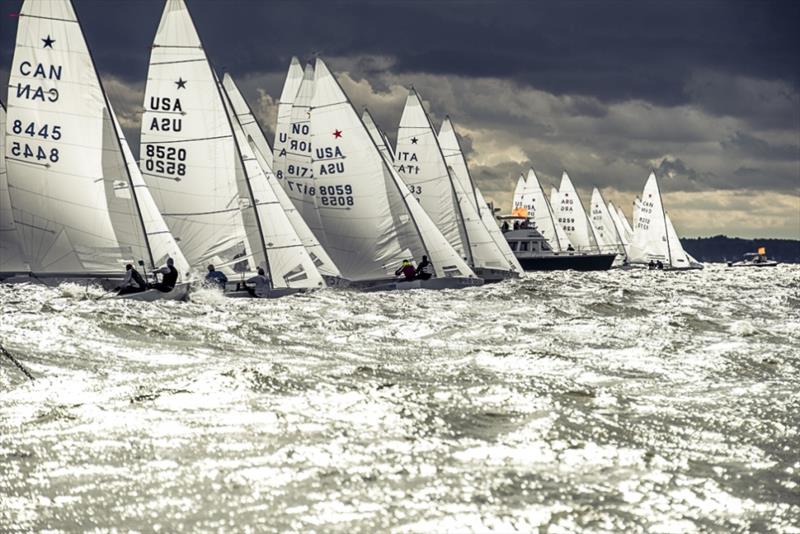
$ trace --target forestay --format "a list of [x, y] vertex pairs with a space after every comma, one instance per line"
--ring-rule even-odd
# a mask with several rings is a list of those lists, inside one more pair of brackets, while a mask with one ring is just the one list
[[187, 273], [188, 265], [162, 220], [142, 179], [103, 90], [71, 3], [67, 0], [25, 1], [20, 13], [16, 45], [10, 78], [7, 150], [8, 180], [12, 211], [26, 258], [33, 272], [49, 275], [122, 276], [125, 263], [142, 262], [151, 268], [172, 256], [180, 273]]
[[321, 59], [316, 60], [313, 104], [311, 108], [311, 122], [314, 139], [313, 163], [317, 194], [314, 199], [326, 231], [324, 245], [346, 278], [357, 281], [391, 279], [402, 260], [428, 255], [434, 265], [436, 277], [471, 277], [475, 275], [448, 243], [411, 195], [398, 175], [380, 152], [336, 80]]
[[340, 278], [341, 274], [334, 263], [303, 219], [289, 197], [278, 182], [267, 159], [273, 160], [273, 154], [265, 137], [255, 118], [235, 84], [232, 78], [226, 73], [223, 78], [223, 87], [230, 98], [232, 105], [236, 110], [236, 101], [232, 95], [236, 95], [240, 106], [237, 118], [246, 134], [248, 143], [272, 192], [278, 200], [291, 225], [298, 237], [305, 247], [320, 274], [333, 278]]
[[563, 174], [557, 195], [557, 201], [553, 206], [557, 221], [561, 226], [575, 249], [584, 252], [598, 252], [598, 243], [590, 221], [586, 214], [581, 201], [566, 171]]
[[416, 91], [412, 89], [408, 95], [399, 126], [395, 154], [395, 169], [437, 227], [457, 252], [468, 261], [472, 261], [469, 240], [458, 199], [436, 136]]
[[18, 238], [16, 226], [13, 217], [8, 189], [7, 174], [5, 160], [5, 140], [6, 112], [5, 107], [0, 100], [0, 273], [11, 273], [29, 270], [24, 260], [21, 245]]
[[238, 159], [230, 124], [218, 89], [216, 80], [186, 6], [182, 0], [167, 0], [154, 41], [151, 53], [146, 88], [141, 132], [140, 167], [165, 219], [193, 267], [202, 268], [209, 263], [229, 272], [236, 261], [242, 262], [249, 254], [239, 207], [237, 180], [242, 178], [243, 170]]
[[[495, 220], [492, 212], [489, 208], [480, 190], [472, 178], [454, 128], [450, 119], [446, 117], [439, 131], [438, 140], [447, 165], [452, 169], [455, 182], [462, 184], [462, 188], [467, 192], [468, 199], [477, 212], [485, 230], [494, 244], [494, 248], [483, 251], [474, 251], [473, 256], [477, 266], [499, 265], [501, 269], [515, 271], [519, 273], [523, 272], [522, 268], [509, 246]], [[475, 242], [481, 242], [481, 231], [473, 235], [468, 229], [470, 242], [475, 248]], [[481, 259], [483, 254], [487, 254], [486, 259]]]

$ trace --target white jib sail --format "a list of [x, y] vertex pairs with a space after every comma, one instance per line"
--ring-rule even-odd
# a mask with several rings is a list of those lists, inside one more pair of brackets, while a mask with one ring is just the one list
[[637, 263], [647, 263], [652, 260], [671, 263], [665, 215], [657, 179], [654, 172], [651, 172], [645, 184], [641, 198], [635, 203], [634, 216], [634, 236], [631, 246], [630, 261]]
[[341, 88], [322, 60], [316, 59], [313, 105], [311, 109], [311, 123], [314, 141], [314, 171], [316, 190], [315, 200], [325, 229], [326, 240], [323, 244], [345, 277], [352, 280], [374, 280], [392, 278], [403, 259], [418, 259], [426, 253], [433, 263], [437, 277], [452, 276], [470, 277], [475, 275], [448, 243], [412, 197], [397, 174], [378, 149]]
[[465, 258], [471, 261], [469, 243], [457, 197], [435, 133], [416, 91], [412, 89], [408, 95], [399, 126], [395, 154], [395, 168], [414, 196], [452, 246]]
[[204, 269], [209, 262], [230, 273], [233, 264], [249, 257], [241, 215], [236, 179], [244, 172], [238, 159], [230, 124], [218, 90], [216, 78], [208, 61], [186, 6], [183, 0], [167, 0], [152, 47], [147, 80], [141, 131], [140, 168], [166, 221], [192, 266]]
[[[494, 244], [494, 250], [488, 250], [484, 252], [489, 255], [485, 261], [489, 261], [496, 265], [500, 265], [499, 270], [513, 270], [521, 274], [522, 269], [504, 237], [481, 193], [472, 178], [454, 128], [450, 119], [446, 117], [440, 129], [438, 136], [439, 143], [446, 162], [454, 174], [455, 182], [460, 183], [472, 206], [478, 214], [485, 230]], [[474, 237], [468, 230], [470, 242], [482, 240], [480, 230]], [[476, 266], [484, 266], [481, 262], [476, 260]]]
[[[172, 254], [179, 270], [184, 274], [183, 258], [157, 212], [151, 213], [147, 189], [132, 170], [133, 159], [107, 100], [71, 3], [67, 0], [25, 1], [20, 14], [16, 47], [10, 76], [7, 149], [8, 179], [12, 210], [26, 258], [32, 271], [54, 275], [122, 275], [125, 263], [143, 262], [149, 270], [166, 254]], [[168, 251], [162, 255], [161, 242]]]
[[670, 255], [670, 263], [672, 268], [681, 269], [685, 269], [690, 267], [692, 263], [690, 257], [683, 248], [682, 244], [669, 216], [666, 212], [665, 215], [665, 221], [667, 232]]
[[561, 225], [557, 223], [553, 210], [545, 195], [535, 171], [531, 168], [524, 183], [520, 196], [520, 206], [526, 210], [529, 218], [533, 220], [538, 230], [548, 242], [552, 250], [557, 252], [566, 251], [570, 244], [570, 240]]
[[592, 193], [590, 209], [590, 215], [591, 219], [599, 245], [604, 252], [612, 252], [624, 254], [623, 240], [611, 215], [599, 189], [595, 187]]
[[273, 146], [273, 155], [271, 167], [276, 176], [282, 176], [286, 173], [287, 157], [289, 146], [288, 142], [293, 104], [304, 75], [302, 66], [296, 57], [292, 57], [278, 105], [277, 116]]
[[574, 248], [582, 252], [597, 252], [598, 244], [590, 221], [586, 214], [581, 201], [567, 173], [563, 172], [557, 196], [558, 202], [553, 207], [558, 222], [563, 228]]
[[[254, 116], [247, 106], [246, 102], [239, 92], [232, 78], [226, 73], [223, 78], [223, 87], [228, 95], [235, 110], [237, 105], [231, 93], [238, 95], [240, 110], [236, 114], [247, 137], [247, 140], [268, 183], [279, 202], [297, 235], [307, 250], [318, 270], [322, 275], [340, 279], [341, 274], [333, 261], [321, 245], [277, 180], [267, 159], [273, 160], [273, 154], [265, 137]], [[249, 125], [248, 129], [241, 121]], [[288, 127], [289, 117], [286, 117]]]
[[379, 150], [388, 159], [389, 163], [394, 161], [394, 154], [389, 146], [386, 136], [382, 130], [376, 124], [370, 112], [366, 109], [364, 109], [361, 118], [374, 143], [375, 143]]
[[624, 231], [625, 236], [629, 243], [632, 241], [633, 235], [633, 229], [622, 208], [617, 207], [617, 212]]
[[316, 207], [315, 198], [316, 194], [315, 179], [312, 162], [311, 104], [315, 89], [313, 65], [307, 64], [294, 101], [287, 135], [286, 146], [275, 156], [282, 158], [282, 169], [275, 172], [276, 177], [312, 231], [320, 242], [325, 242], [325, 230]]
[[229, 101], [225, 103], [230, 117], [234, 135], [245, 172], [239, 182], [240, 206], [250, 245], [256, 264], [268, 271], [272, 288], [320, 288], [326, 286], [308, 252], [292, 226], [260, 165], [243, 129], [239, 122]]
[[524, 177], [521, 173], [516, 184], [513, 194], [512, 201], [512, 212], [517, 209], [522, 208], [524, 199], [523, 196], [525, 189], [526, 182]]
[[0, 272], [16, 272], [29, 270], [24, 259], [21, 245], [18, 238], [16, 226], [14, 222], [8, 189], [7, 174], [5, 161], [6, 113], [5, 106], [0, 101]]
[[247, 102], [244, 98], [231, 76], [227, 72], [223, 76], [222, 84], [223, 88], [233, 107], [237, 119], [248, 139], [248, 143], [252, 146], [254, 151], [258, 151], [266, 163], [272, 168], [273, 162], [273, 152], [259, 123]]
[[630, 236], [627, 232], [624, 225], [620, 219], [620, 213], [610, 200], [607, 205], [607, 209], [619, 237], [626, 257], [629, 256], [630, 250]]

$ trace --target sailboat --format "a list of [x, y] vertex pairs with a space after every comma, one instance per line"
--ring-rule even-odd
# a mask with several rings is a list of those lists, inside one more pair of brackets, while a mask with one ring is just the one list
[[621, 264], [627, 260], [626, 253], [623, 244], [623, 239], [619, 232], [600, 190], [596, 187], [593, 188], [590, 207], [590, 221], [592, 225], [601, 250], [607, 252], [614, 252], [620, 255], [617, 261]]
[[643, 265], [652, 262], [661, 262], [666, 270], [703, 269], [702, 265], [690, 258], [683, 249], [676, 232], [664, 209], [658, 181], [653, 170], [645, 183], [641, 198], [636, 198], [634, 214], [634, 234], [630, 249], [630, 259], [631, 263]]
[[626, 226], [627, 220], [622, 212], [609, 200], [607, 206], [607, 211], [612, 221], [615, 230], [620, 239], [621, 245], [624, 251], [625, 259], [627, 263], [630, 252], [630, 241], [632, 236], [632, 232], [629, 232]]
[[471, 184], [464, 180], [459, 180], [454, 171], [445, 159], [438, 139], [416, 91], [411, 88], [400, 122], [395, 153], [395, 168], [411, 192], [451, 245], [467, 262], [479, 277], [487, 281], [497, 281], [517, 276], [496, 246], [478, 213]]
[[[472, 204], [478, 213], [482, 223], [494, 244], [494, 248], [488, 247], [485, 253], [491, 256], [484, 261], [478, 258], [478, 265], [500, 265], [502, 271], [508, 271], [512, 277], [519, 276], [523, 269], [508, 245], [495, 219], [494, 214], [488, 205], [481, 191], [476, 184], [472, 177], [453, 125], [448, 115], [443, 122], [438, 135], [439, 143], [446, 162], [457, 180], [467, 192], [467, 198]], [[477, 235], [472, 238], [473, 244], [479, 240]]]
[[139, 264], [148, 272], [172, 258], [182, 280], [169, 292], [150, 290], [123, 296], [134, 300], [184, 299], [188, 289], [186, 279], [189, 265], [161, 216], [143, 180], [103, 88], [70, 0], [25, 1], [21, 9], [9, 86], [7, 157], [9, 192], [14, 220], [32, 278], [41, 281], [75, 279], [93, 280], [110, 285], [122, 278], [126, 263]]
[[[409, 190], [373, 141], [364, 124], [334, 77], [321, 59], [315, 59], [313, 96], [310, 107], [310, 127], [314, 142], [312, 159], [315, 193], [313, 199], [324, 230], [318, 237], [346, 278], [352, 281], [354, 286], [369, 289], [454, 288], [478, 285], [482, 282], [453, 248], [411, 195]], [[403, 260], [417, 259], [426, 254], [435, 267], [433, 279], [398, 282], [394, 274]]]
[[313, 260], [316, 267], [329, 287], [343, 287], [348, 284], [330, 257], [321, 245], [277, 180], [272, 170], [273, 160], [273, 152], [270, 148], [267, 140], [252, 111], [230, 75], [226, 73], [223, 77], [223, 87], [232, 105], [237, 119], [246, 135], [251, 148], [260, 166], [263, 173], [293, 228]]
[[395, 158], [394, 153], [390, 147], [391, 146], [386, 135], [378, 126], [368, 109], [365, 108], [361, 116], [362, 120], [374, 143], [375, 143], [382, 155], [393, 165]]
[[519, 202], [525, 217], [534, 223], [536, 229], [546, 240], [553, 252], [567, 252], [571, 246], [569, 238], [561, 225], [557, 223], [553, 209], [544, 192], [535, 170], [531, 168], [528, 172], [527, 178], [524, 180]]
[[[325, 284], [313, 261], [292, 227], [259, 164], [243, 130], [208, 60], [187, 8], [183, 0], [167, 0], [152, 47], [145, 96], [145, 110], [142, 122], [142, 169], [168, 224], [181, 243], [191, 265], [200, 270], [210, 263], [230, 277], [238, 273], [242, 283], [248, 274], [262, 268], [268, 275], [269, 290], [258, 296], [275, 297], [321, 287]], [[234, 297], [246, 294], [240, 291], [231, 293]]]
[[10, 279], [17, 275], [30, 271], [24, 259], [21, 244], [18, 238], [16, 225], [13, 218], [9, 194], [5, 158], [5, 145], [6, 109], [4, 104], [0, 100], [0, 280]]
[[595, 231], [584, 209], [581, 201], [566, 171], [564, 170], [553, 207], [557, 221], [561, 225], [574, 248], [577, 252], [592, 253], [599, 253], [599, 245]]

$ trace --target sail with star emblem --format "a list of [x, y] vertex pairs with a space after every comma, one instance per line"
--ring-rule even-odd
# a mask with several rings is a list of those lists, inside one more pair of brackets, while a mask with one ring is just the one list
[[315, 202], [325, 230], [324, 245], [346, 278], [356, 281], [370, 281], [391, 279], [403, 260], [429, 256], [438, 279], [452, 278], [453, 283], [467, 282], [472, 286], [477, 280], [472, 271], [448, 243], [412, 197], [400, 178], [381, 153], [336, 80], [321, 59], [317, 59], [314, 74], [314, 93], [311, 105], [311, 125], [314, 142], [312, 163], [314, 167]]
[[[25, 1], [21, 9], [11, 72], [7, 123], [6, 154], [9, 192], [14, 222], [31, 272], [36, 278], [121, 278], [127, 263], [139, 263], [152, 270], [171, 256], [181, 276], [187, 273], [188, 265], [155, 206], [138, 170], [103, 88], [72, 5], [68, 0]], [[185, 287], [176, 286], [174, 298], [185, 295]]]
[[187, 8], [183, 0], [167, 0], [152, 47], [146, 86], [141, 130], [140, 163], [141, 170], [165, 219], [193, 267], [202, 268], [211, 263], [230, 274], [235, 270], [254, 270], [254, 265], [242, 266], [250, 254], [240, 211], [237, 183], [244, 171], [239, 162], [231, 126], [219, 93], [215, 77]]
[[414, 196], [455, 250], [471, 264], [472, 258], [468, 235], [465, 227], [460, 205], [435, 133], [416, 91], [412, 88], [409, 92], [400, 122], [395, 153], [395, 168]]

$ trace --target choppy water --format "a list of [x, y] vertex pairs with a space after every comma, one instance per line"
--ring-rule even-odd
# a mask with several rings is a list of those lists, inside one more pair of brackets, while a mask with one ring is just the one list
[[31, 382], [4, 357], [0, 363], [0, 530], [161, 529], [165, 531], [238, 530], [347, 532], [592, 531], [658, 532], [745, 531], [797, 532], [800, 521], [800, 268], [730, 270], [715, 266], [696, 273], [611, 272], [535, 274], [523, 280], [456, 292], [353, 293], [334, 290], [270, 301], [228, 300], [207, 291], [190, 303], [92, 302], [79, 287], [0, 286], [0, 342], [37, 377]]

